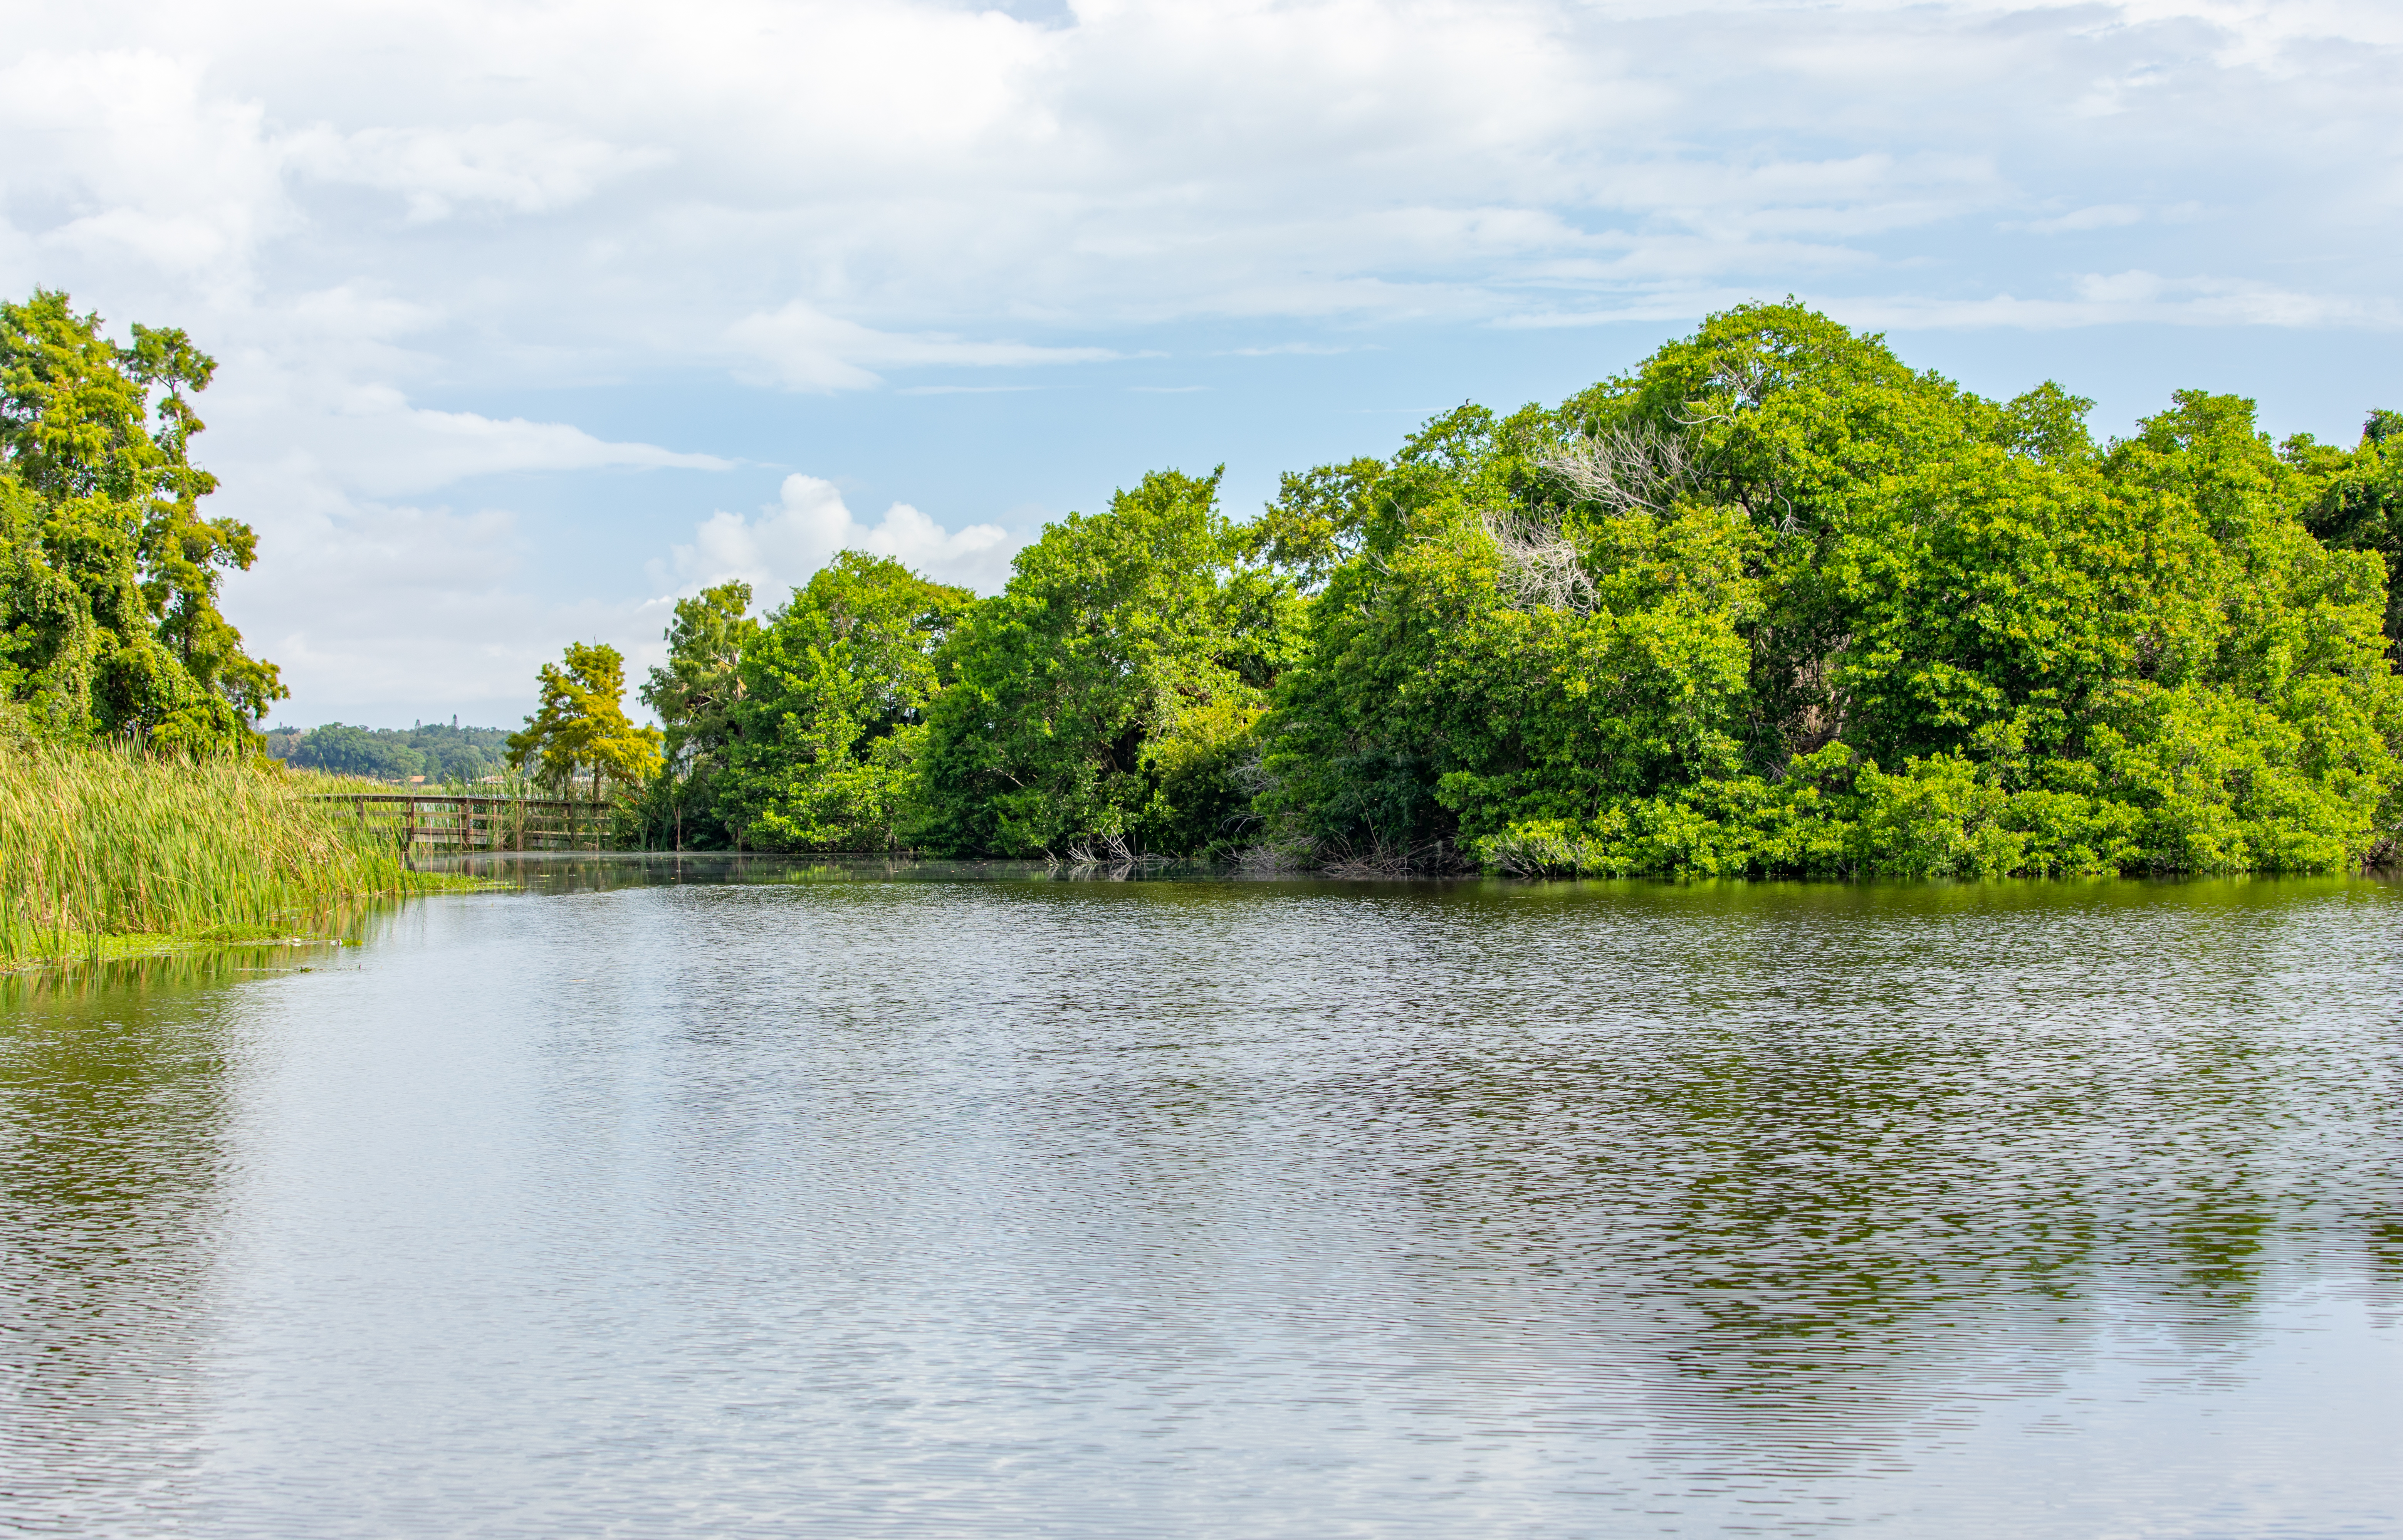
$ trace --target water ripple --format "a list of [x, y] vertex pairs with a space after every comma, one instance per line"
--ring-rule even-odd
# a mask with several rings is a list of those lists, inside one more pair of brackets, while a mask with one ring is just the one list
[[1837, 887], [856, 881], [835, 869], [553, 864], [531, 892], [418, 901], [336, 956], [245, 955], [0, 980], [0, 1520], [29, 1533], [207, 1535], [1697, 1533], [2368, 1534], [2403, 1525], [2403, 1485], [2384, 1447], [2403, 1406], [2395, 1312], [2403, 1269], [2399, 895], [2377, 882]]

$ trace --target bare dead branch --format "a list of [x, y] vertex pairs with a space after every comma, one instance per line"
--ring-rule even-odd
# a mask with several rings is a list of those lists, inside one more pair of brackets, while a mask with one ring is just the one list
[[1502, 556], [1498, 583], [1506, 596], [1521, 608], [1563, 608], [1583, 616], [1592, 613], [1599, 596], [1577, 547], [1559, 527], [1507, 510], [1486, 510], [1479, 515], [1483, 529]]
[[1581, 499], [1598, 504], [1616, 516], [1641, 510], [1659, 512], [1696, 480], [1698, 470], [1684, 438], [1644, 425], [1566, 438], [1535, 457], [1537, 465], [1564, 483]]

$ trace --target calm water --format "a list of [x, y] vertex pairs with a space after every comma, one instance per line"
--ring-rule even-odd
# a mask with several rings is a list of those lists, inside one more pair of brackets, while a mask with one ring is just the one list
[[539, 864], [532, 891], [424, 899], [367, 923], [360, 946], [0, 981], [0, 1528], [99, 1535], [1603, 1535], [1756, 1533], [2006, 1536], [2395, 1534], [2403, 1507], [2403, 891], [2374, 882], [1729, 888], [909, 880], [627, 862]]

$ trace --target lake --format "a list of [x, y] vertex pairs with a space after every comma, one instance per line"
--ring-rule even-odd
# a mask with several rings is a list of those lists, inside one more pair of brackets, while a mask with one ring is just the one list
[[354, 946], [249, 951], [0, 978], [0, 1528], [85, 1535], [2274, 1535], [2395, 1534], [2403, 1519], [2403, 889], [2379, 881], [1817, 886], [1057, 880], [1038, 869], [906, 868], [764, 859], [531, 858], [484, 863], [521, 887], [418, 899], [361, 919]]

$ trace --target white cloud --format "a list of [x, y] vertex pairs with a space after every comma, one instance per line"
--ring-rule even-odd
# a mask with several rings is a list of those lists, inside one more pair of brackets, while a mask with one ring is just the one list
[[[356, 499], [306, 463], [246, 467], [276, 490], [243, 509], [259, 529], [264, 554], [257, 568], [228, 576], [225, 600], [253, 654], [274, 659], [299, 698], [277, 709], [274, 719], [312, 726], [332, 717], [390, 725], [422, 714], [457, 712], [478, 725], [514, 725], [538, 664], [556, 656], [563, 638], [595, 633], [588, 606], [560, 604], [527, 591], [534, 548], [517, 518], [504, 508], [472, 510]], [[647, 629], [626, 624], [632, 615], [607, 624], [610, 640], [637, 645]]]
[[2118, 273], [2083, 275], [2074, 282], [2075, 299], [2021, 298], [2008, 294], [1976, 299], [1930, 298], [1907, 296], [1827, 299], [1828, 312], [1854, 325], [1874, 328], [1954, 328], [2003, 326], [2047, 329], [2143, 323], [2197, 326], [2260, 326], [2393, 329], [2403, 326], [2403, 304], [2392, 298], [2314, 294], [2243, 281], [2207, 277], [2166, 278], [2138, 269]]
[[[1908, 293], [1892, 239], [1913, 237], [1910, 261], [1978, 262], [1973, 225], [2072, 237], [2133, 228], [2154, 189], [2229, 203], [2232, 182], [2295, 213], [2213, 232], [2231, 252], [2270, 261], [2302, 225], [2395, 221], [2403, 187], [2392, 72], [2403, 33], [2389, 4], [2125, 0], [2066, 10], [2025, 4], [1470, 4], [1459, 0], [1084, 4], [1064, 26], [910, 0], [701, 0], [670, 12], [616, 0], [535, 14], [445, 0], [396, 11], [276, 1], [120, 4], [19, 9], [10, 34], [28, 56], [0, 76], [0, 168], [14, 233], [41, 249], [233, 284], [277, 283], [298, 258], [319, 286], [376, 277], [444, 313], [460, 340], [606, 368], [717, 364], [804, 392], [861, 389], [896, 371], [1106, 361], [1132, 350], [1094, 331], [1204, 315], [1475, 320], [1641, 303], [1666, 278], [1691, 291], [1783, 289], [1798, 274], [1847, 272], [1852, 294]], [[2380, 249], [2339, 243], [2330, 292], [2365, 285]], [[354, 211], [357, 187], [392, 194], [402, 218], [374, 240]]]
[[105, 48], [62, 52], [24, 47], [25, 30], [8, 25], [18, 62], [0, 69], [0, 196], [21, 263], [35, 268], [34, 280], [54, 282], [57, 269], [155, 274], [186, 297], [218, 300], [250, 287], [261, 242], [296, 226], [298, 216], [285, 195], [257, 103], [209, 91], [200, 63], [153, 51]]
[[2004, 221], [2000, 228], [2037, 234], [2049, 234], [2126, 227], [2139, 222], [2146, 216], [2142, 208], [2127, 204], [2103, 204], [2081, 208], [2061, 215], [2023, 221]]
[[670, 157], [657, 149], [626, 149], [546, 123], [519, 121], [452, 129], [371, 127], [347, 135], [321, 126], [296, 135], [282, 146], [286, 163], [305, 174], [326, 182], [345, 182], [398, 193], [406, 199], [409, 219], [422, 223], [445, 218], [461, 203], [480, 204], [525, 215], [562, 209], [590, 197], [605, 180], [663, 162]]
[[213, 429], [203, 455], [242, 502], [299, 475], [373, 500], [424, 495], [470, 478], [514, 473], [616, 469], [724, 471], [733, 463], [718, 456], [600, 437], [570, 424], [418, 407], [393, 385], [359, 381], [337, 364], [295, 368], [269, 354], [248, 353], [225, 361], [205, 401]]
[[228, 578], [225, 602], [255, 654], [274, 659], [299, 698], [275, 715], [312, 725], [333, 715], [385, 723], [455, 712], [488, 724], [509, 725], [522, 713], [535, 670], [571, 638], [609, 641], [639, 662], [655, 651], [662, 623], [636, 596], [561, 595], [545, 581], [559, 540], [505, 505], [454, 506], [430, 496], [473, 477], [603, 469], [726, 471], [728, 459], [597, 436], [568, 423], [419, 407], [398, 387], [373, 380], [427, 373], [429, 360], [398, 345], [440, 322], [438, 310], [346, 287], [303, 294], [271, 312], [252, 312], [248, 324], [263, 343], [227, 357], [202, 403], [211, 425], [200, 456], [224, 482], [211, 511], [246, 520], [259, 535], [258, 565]]
[[1021, 541], [995, 524], [980, 523], [951, 532], [909, 504], [895, 502], [872, 527], [851, 513], [839, 488], [825, 479], [796, 473], [784, 479], [779, 503], [755, 518], [720, 510], [695, 528], [692, 543], [674, 546], [668, 562], [651, 566], [655, 581], [673, 582], [683, 594], [736, 577], [750, 582], [761, 607], [774, 607], [842, 549], [858, 549], [896, 559], [933, 578], [990, 591], [1006, 582], [1011, 556]]
[[[2021, 298], [2007, 293], [1978, 298], [1945, 298], [1900, 294], [1864, 297], [1804, 290], [1799, 297], [1847, 324], [1872, 329], [2010, 328], [2046, 331], [2131, 323], [2201, 326], [2253, 326], [2393, 328], [2403, 326], [2403, 304], [2389, 297], [2315, 294], [2241, 280], [2199, 276], [2173, 279], [2134, 269], [2121, 273], [2078, 275], [2067, 284], [2075, 298]], [[1749, 297], [1734, 290], [1704, 295], [1688, 291], [1593, 311], [1533, 312], [1501, 318], [1493, 324], [1501, 329], [1560, 329], [1664, 320], [1726, 308]]]
[[861, 388], [881, 382], [868, 366], [1019, 367], [1105, 361], [1119, 356], [1104, 348], [1050, 347], [964, 340], [944, 334], [899, 334], [883, 332], [826, 314], [805, 301], [794, 300], [775, 312], [750, 314], [728, 327], [728, 340], [738, 352], [766, 364], [773, 382], [796, 390], [823, 391]]
[[728, 470], [732, 463], [713, 455], [674, 451], [646, 443], [604, 440], [569, 424], [413, 408], [398, 392], [377, 386], [354, 386], [319, 423], [330, 432], [345, 480], [373, 493], [396, 495], [434, 490], [470, 477], [508, 472], [617, 468]]
[[[202, 454], [263, 535], [262, 570], [236, 585], [243, 615], [295, 639], [291, 659], [402, 657], [416, 629], [374, 589], [405, 538], [506, 567], [510, 539], [580, 537], [563, 513], [443, 510], [466, 479], [799, 463], [954, 505], [911, 479], [939, 450], [878, 423], [971, 422], [978, 395], [1027, 389], [1026, 373], [1114, 389], [1014, 403], [1008, 433], [1034, 422], [1094, 490], [1135, 473], [1122, 428], [1068, 404], [1120, 398], [1116, 364], [1174, 344], [1229, 423], [1291, 416], [1291, 397], [1248, 402], [1227, 370], [1243, 358], [1391, 346], [1400, 399], [1428, 392], [1403, 349], [1486, 356], [1501, 329], [1688, 324], [1711, 307], [1793, 290], [1864, 325], [2062, 330], [2133, 322], [2351, 332], [2397, 325], [2393, 254], [2403, 232], [2403, 8], [2387, 0], [1085, 0], [1039, 23], [964, 0], [599, 0], [566, 7], [429, 0], [401, 7], [321, 0], [0, 0], [0, 293], [63, 285], [115, 320], [182, 325], [224, 362]], [[794, 582], [834, 528], [990, 587], [1009, 537], [973, 548], [901, 503], [872, 525], [780, 506], [691, 536], [692, 578], [719, 559]], [[507, 594], [465, 581], [449, 624], [494, 639], [641, 614], [642, 560], [691, 523], [691, 503], [663, 497], [616, 599], [564, 601], [537, 563]], [[674, 400], [673, 426], [611, 429], [581, 405], [616, 387]], [[305, 689], [348, 689], [354, 664], [294, 663]], [[992, 488], [993, 507], [1068, 495], [1022, 483]]]

